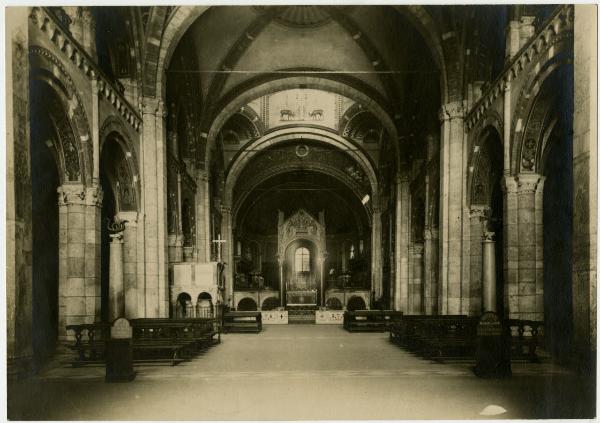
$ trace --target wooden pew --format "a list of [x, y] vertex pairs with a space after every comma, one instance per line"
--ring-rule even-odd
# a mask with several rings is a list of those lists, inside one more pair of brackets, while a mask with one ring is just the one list
[[507, 319], [505, 323], [506, 336], [510, 338], [511, 352], [511, 360], [527, 360], [531, 362], [539, 362], [539, 358], [536, 352], [539, 345], [543, 345], [543, 336], [544, 322], [540, 321], [513, 319]]
[[243, 333], [248, 332], [259, 333], [262, 329], [262, 316], [260, 311], [228, 311], [223, 313], [223, 322], [222, 324], [224, 333]]
[[450, 315], [430, 316], [412, 315], [403, 317], [398, 321], [393, 323], [390, 327], [390, 339], [410, 350], [425, 357], [442, 361], [451, 358], [473, 358], [477, 344], [476, 328], [479, 321], [477, 317], [470, 317], [463, 315]]
[[344, 317], [343, 324], [345, 329], [351, 332], [383, 332], [389, 329], [391, 325], [402, 317], [402, 312], [390, 310], [358, 310], [356, 311], [348, 311], [344, 312]]
[[[204, 348], [216, 342], [220, 342], [220, 329], [215, 318], [176, 319], [158, 318], [131, 319], [132, 333], [132, 344], [134, 363], [154, 363], [167, 362], [173, 365], [190, 358]], [[77, 353], [77, 359], [70, 363], [74, 366], [105, 363], [105, 355], [106, 343], [110, 336], [110, 324], [106, 323], [92, 323], [94, 324], [68, 325], [67, 329], [75, 332], [75, 343], [68, 348]], [[213, 339], [216, 334], [218, 339]]]

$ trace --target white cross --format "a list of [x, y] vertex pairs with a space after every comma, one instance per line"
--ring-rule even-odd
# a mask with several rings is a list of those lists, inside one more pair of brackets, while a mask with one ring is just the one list
[[217, 239], [213, 240], [212, 241], [212, 242], [217, 244], [218, 254], [218, 262], [221, 262], [221, 252], [222, 244], [228, 241], [222, 239], [220, 234], [219, 233]]

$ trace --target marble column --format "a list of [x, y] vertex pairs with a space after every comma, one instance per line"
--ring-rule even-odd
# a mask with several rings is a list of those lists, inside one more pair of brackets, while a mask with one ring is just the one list
[[374, 301], [380, 299], [382, 295], [382, 247], [381, 243], [382, 235], [381, 211], [376, 207], [373, 211], [372, 220], [371, 245], [371, 264], [372, 286], [372, 290], [375, 295]]
[[109, 278], [109, 320], [112, 321], [120, 317], [125, 317], [125, 299], [123, 269], [123, 233], [125, 229], [125, 225], [121, 222], [115, 221], [109, 225], [110, 249]]
[[166, 135], [163, 121], [165, 117], [163, 102], [154, 98], [144, 97], [142, 101], [143, 109], [143, 129], [141, 147], [141, 174], [143, 193], [144, 232], [145, 272], [145, 317], [167, 317], [169, 312], [167, 273], [168, 259], [167, 245], [166, 194]]
[[469, 315], [479, 315], [482, 310], [483, 252], [482, 247], [482, 237], [486, 229], [485, 222], [489, 213], [489, 207], [482, 205], [472, 205], [470, 211], [470, 278], [470, 285], [469, 294], [470, 298], [469, 305]]
[[483, 279], [483, 311], [497, 312], [496, 305], [496, 259], [494, 233], [486, 231], [483, 235], [482, 239], [483, 261], [482, 259]]
[[100, 319], [101, 295], [100, 264], [100, 217], [103, 192], [99, 187], [85, 187], [81, 185], [66, 184], [58, 187], [59, 222], [59, 341], [72, 340], [73, 334], [66, 331], [65, 326], [71, 324], [92, 323]]
[[407, 172], [401, 172], [396, 177], [396, 223], [395, 228], [396, 232], [395, 243], [395, 260], [396, 270], [395, 274], [394, 305], [394, 309], [408, 314], [408, 294], [409, 272], [409, 255], [408, 251], [409, 237], [409, 217], [410, 205], [409, 180]]
[[409, 287], [408, 291], [409, 303], [409, 314], [423, 314], [423, 250], [424, 248], [422, 243], [414, 243], [409, 249], [411, 259]]
[[463, 102], [459, 101], [443, 105], [440, 111], [441, 129], [442, 136], [440, 150], [440, 199], [439, 282], [439, 313], [444, 314], [457, 314], [461, 312], [462, 303], [461, 280], [461, 258], [463, 247], [462, 243], [463, 231], [463, 206], [465, 202], [465, 156], [464, 111]]
[[541, 177], [536, 174], [518, 174], [517, 179], [518, 189], [517, 193], [518, 201], [518, 215], [517, 219], [518, 233], [518, 255], [519, 259], [518, 272], [518, 302], [517, 309], [520, 318], [537, 320], [540, 316], [536, 313], [536, 249], [537, 245], [536, 241], [536, 204], [535, 200], [537, 185]]
[[576, 4], [574, 8], [575, 29], [574, 36], [574, 65], [575, 105], [573, 127], [573, 294], [573, 346], [580, 365], [594, 363], [596, 359], [597, 315], [597, 192], [598, 188], [597, 99], [597, 50], [595, 38], [588, 35], [597, 33], [597, 14], [595, 5]]

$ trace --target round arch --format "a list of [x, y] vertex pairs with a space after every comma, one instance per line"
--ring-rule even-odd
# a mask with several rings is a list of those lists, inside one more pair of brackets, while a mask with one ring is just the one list
[[[249, 187], [248, 191], [244, 193], [243, 197], [236, 200], [232, 209], [232, 221], [235, 227], [238, 221], [238, 215], [242, 210], [241, 208], [251, 191], [260, 184], [260, 175], [256, 177], [257, 182]], [[337, 177], [327, 172], [323, 172], [323, 169], [316, 169], [309, 166], [302, 167], [291, 166], [287, 167], [283, 165], [279, 167], [278, 172], [272, 173], [267, 177], [262, 180], [297, 170], [308, 170], [325, 175]], [[262, 200], [264, 196], [268, 195], [271, 190], [259, 194], [255, 199], [250, 206], [245, 209], [240, 221], [243, 224], [246, 217], [246, 213], [253, 205], [258, 203]], [[358, 211], [353, 207], [348, 207], [352, 211], [359, 233], [363, 233], [363, 223]], [[372, 223], [372, 210], [365, 206], [363, 206], [365, 211], [368, 226]], [[336, 199], [343, 202], [348, 205], [348, 204], [345, 198], [336, 193], [332, 194], [336, 196]], [[277, 189], [279, 186], [275, 186], [271, 189]], [[356, 196], [359, 200], [363, 197], [360, 196]], [[348, 189], [352, 189], [349, 185]]]
[[225, 185], [224, 200], [224, 204], [231, 205], [233, 198], [233, 190], [236, 184], [237, 180], [245, 166], [255, 155], [269, 147], [288, 141], [302, 139], [319, 141], [340, 149], [348, 151], [350, 156], [360, 165], [367, 176], [371, 190], [373, 204], [378, 206], [378, 182], [375, 170], [369, 158], [351, 142], [339, 136], [328, 131], [314, 128], [298, 127], [294, 128], [286, 128], [272, 132], [248, 144], [242, 152], [235, 158], [228, 171]]
[[[157, 40], [160, 47], [157, 55], [155, 51], [150, 54], [146, 53], [144, 67], [148, 75], [143, 87], [144, 95], [159, 98], [165, 98], [166, 90], [166, 70], [178, 44], [193, 22], [206, 12], [211, 6], [181, 6], [170, 8], [157, 6], [152, 8], [148, 22], [147, 39]], [[434, 61], [441, 71], [441, 78], [440, 82], [443, 102], [447, 101], [447, 78], [444, 57], [440, 35], [437, 30], [434, 20], [424, 6], [418, 5], [392, 6], [394, 10], [408, 20], [422, 36], [425, 43], [429, 48]]]
[[87, 115], [82, 101], [75, 87], [73, 80], [62, 64], [60, 60], [46, 49], [39, 46], [31, 46], [29, 50], [30, 64], [30, 79], [44, 82], [56, 93], [63, 110], [67, 111], [70, 129], [73, 134], [73, 145], [76, 151], [78, 172], [79, 172], [78, 180], [87, 185], [92, 185], [94, 164], [93, 155], [93, 149]]
[[242, 107], [257, 98], [276, 92], [301, 87], [332, 92], [349, 98], [361, 104], [369, 111], [380, 119], [395, 147], [397, 155], [399, 154], [398, 135], [395, 124], [386, 107], [364, 92], [345, 83], [333, 79], [303, 75], [305, 76], [291, 76], [259, 82], [258, 85], [248, 87], [221, 107], [219, 107], [219, 112], [214, 118], [206, 135], [205, 163], [210, 163], [210, 156], [216, 142], [218, 134], [227, 120]]

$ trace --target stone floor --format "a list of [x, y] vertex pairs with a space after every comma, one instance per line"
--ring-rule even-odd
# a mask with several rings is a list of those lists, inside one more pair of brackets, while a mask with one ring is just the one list
[[60, 366], [47, 369], [38, 377], [8, 385], [8, 418], [18, 420], [271, 420], [308, 419], [457, 419], [590, 417], [593, 412], [585, 405], [596, 400], [590, 381], [550, 364], [514, 364], [512, 378], [500, 380], [484, 380], [474, 376], [468, 363], [433, 363], [417, 357], [390, 343], [385, 334], [346, 333], [340, 326], [290, 325], [286, 326], [266, 326], [261, 334], [231, 334], [222, 336], [222, 342], [195, 359], [176, 366], [138, 366], [135, 382], [120, 384], [103, 383], [104, 369], [100, 367], [74, 369]]

